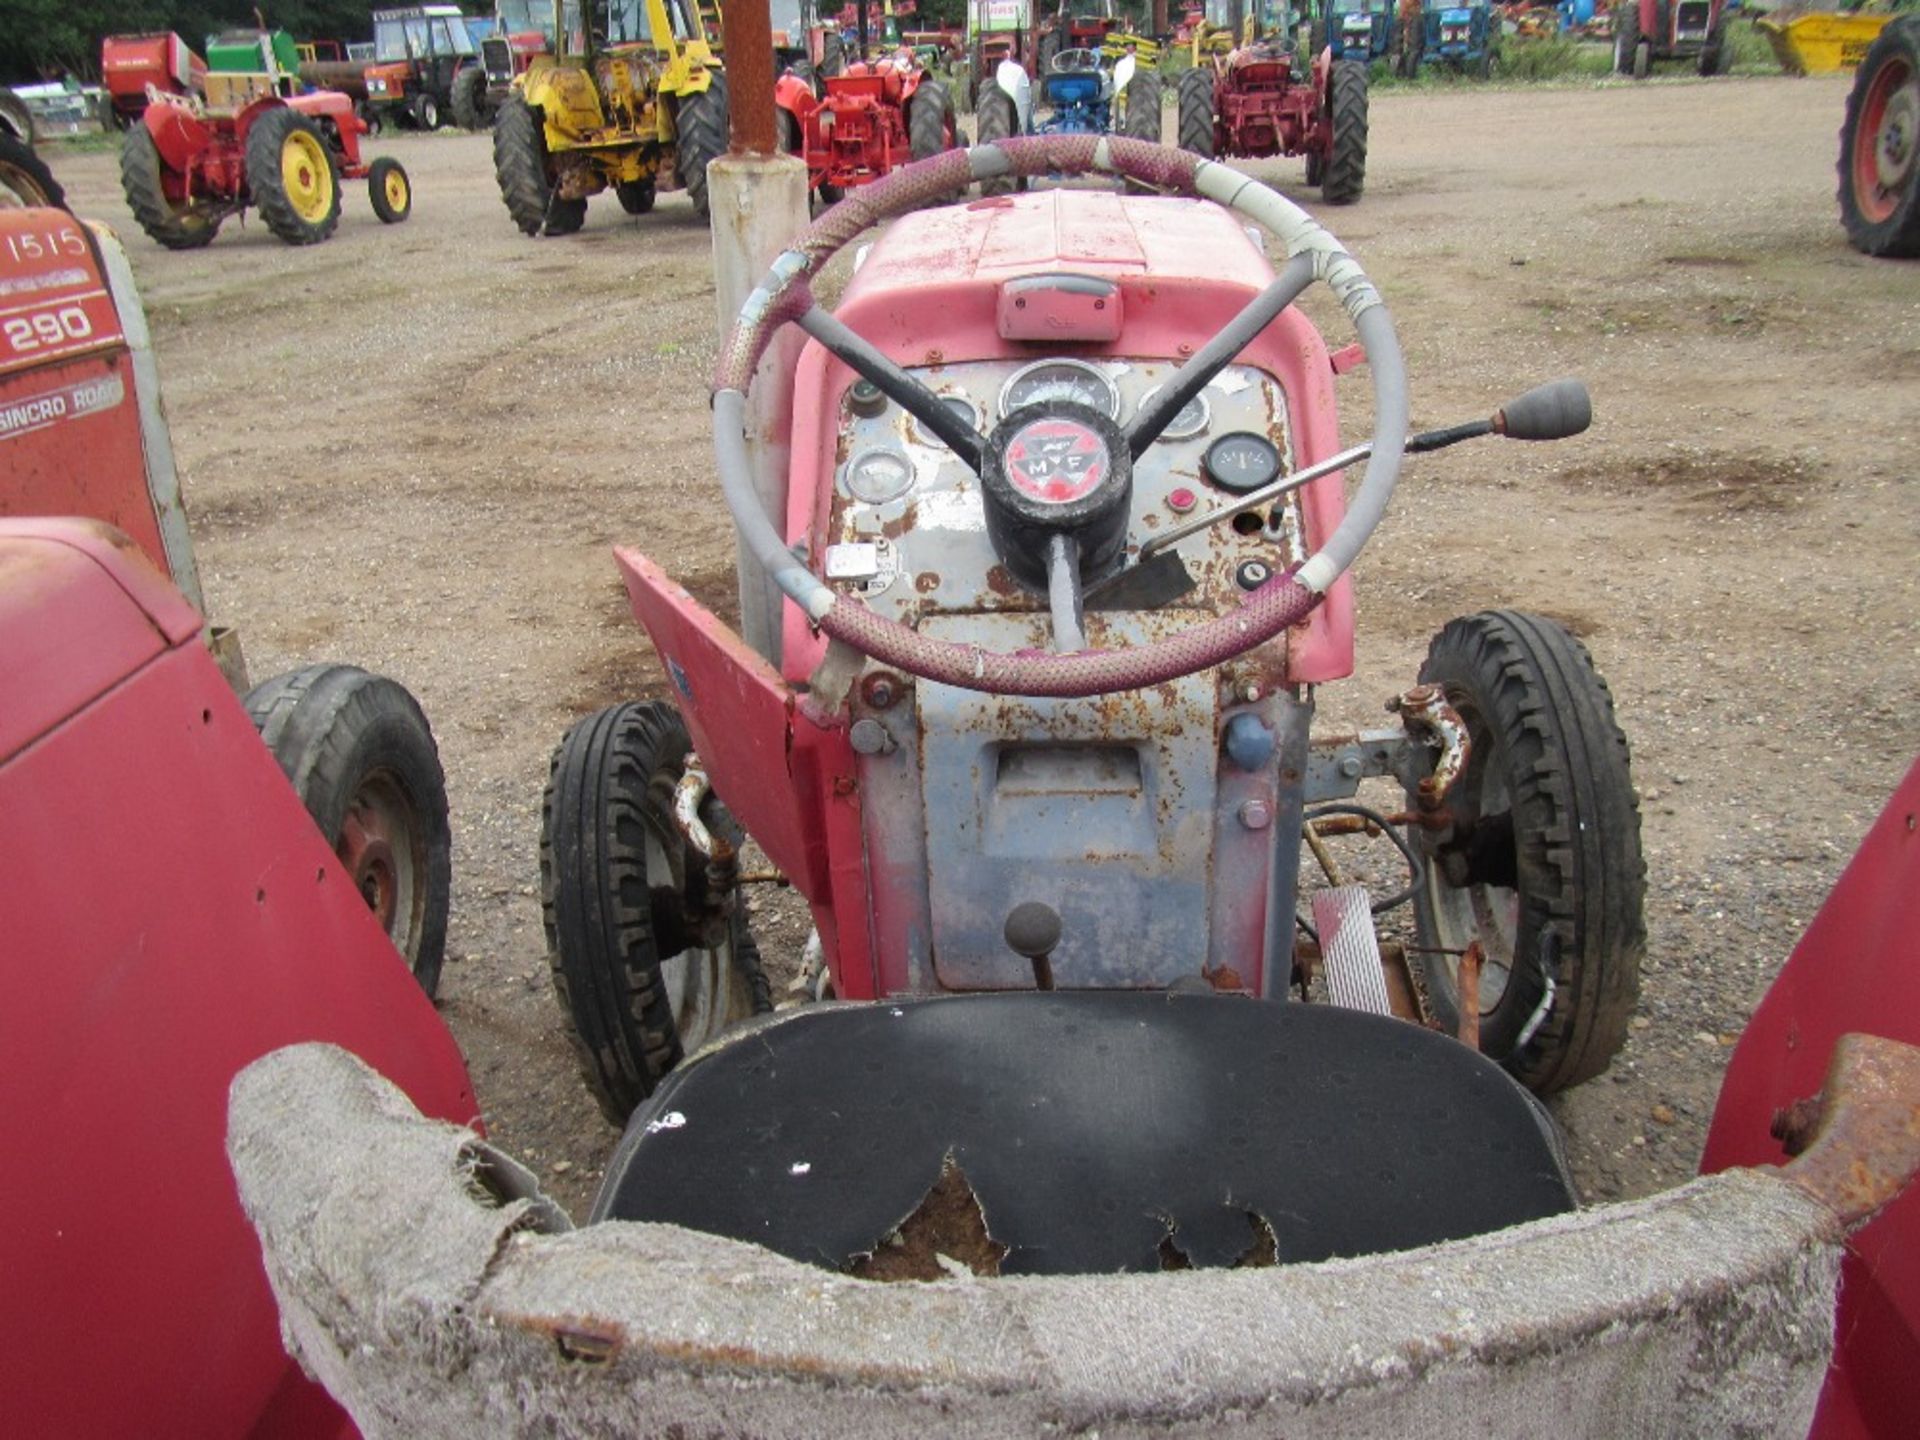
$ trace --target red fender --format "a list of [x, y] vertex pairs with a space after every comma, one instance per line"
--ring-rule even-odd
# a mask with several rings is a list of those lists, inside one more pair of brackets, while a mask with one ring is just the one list
[[189, 173], [196, 159], [212, 146], [215, 133], [186, 106], [170, 102], [162, 98], [148, 105], [140, 118], [153, 139], [161, 159], [170, 170], [183, 175]]
[[821, 105], [809, 83], [790, 72], [785, 72], [776, 80], [774, 98], [776, 107], [792, 115], [795, 121], [797, 134], [804, 135], [807, 119]]

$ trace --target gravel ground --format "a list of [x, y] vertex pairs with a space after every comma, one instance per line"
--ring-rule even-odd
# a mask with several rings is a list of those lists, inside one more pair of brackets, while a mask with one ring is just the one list
[[[1913, 454], [1920, 431], [1920, 269], [1864, 259], [1844, 246], [1832, 194], [1845, 80], [1736, 79], [1550, 89], [1453, 88], [1376, 96], [1366, 197], [1326, 216], [1392, 301], [1414, 378], [1417, 424], [1481, 416], [1513, 391], [1564, 372], [1589, 379], [1600, 416], [1588, 437], [1552, 447], [1470, 446], [1411, 463], [1396, 509], [1358, 567], [1361, 674], [1321, 695], [1327, 727], [1372, 723], [1380, 700], [1411, 680], [1431, 634], [1450, 616], [1497, 604], [1548, 611], [1583, 635], [1613, 687], [1644, 805], [1650, 941], [1641, 1014], [1611, 1074], [1555, 1102], [1589, 1198], [1642, 1195], [1691, 1173], [1725, 1059], [1750, 1010], [1920, 742]], [[582, 1212], [614, 1138], [577, 1078], [549, 987], [536, 893], [538, 803], [549, 751], [571, 719], [659, 681], [615, 581], [608, 545], [637, 541], [706, 597], [728, 594], [732, 547], [710, 474], [704, 380], [715, 344], [708, 234], [677, 195], [640, 222], [597, 200], [581, 235], [525, 240], [499, 205], [486, 138], [446, 134], [384, 141], [412, 172], [418, 202], [407, 226], [381, 227], [356, 189], [332, 241], [295, 251], [253, 222], [194, 255], [161, 252], [130, 224], [111, 155], [53, 152], [76, 209], [120, 226], [145, 289], [211, 610], [241, 628], [256, 677], [317, 658], [352, 659], [409, 684], [434, 718], [449, 778], [458, 848], [443, 1011], [466, 1051], [492, 1132]], [[761, 906], [762, 948], [790, 965], [805, 935], [791, 905]], [[1311, 206], [1298, 161], [1251, 166]], [[1365, 433], [1365, 383], [1345, 389], [1347, 434]]]

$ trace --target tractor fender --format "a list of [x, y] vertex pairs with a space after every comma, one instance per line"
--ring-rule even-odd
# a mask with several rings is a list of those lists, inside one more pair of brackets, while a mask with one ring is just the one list
[[251, 102], [236, 115], [234, 122], [236, 144], [244, 155], [252, 126], [258, 122], [268, 111], [283, 108], [291, 108], [287, 102], [276, 96], [269, 95], [260, 97]]
[[821, 105], [810, 84], [797, 75], [788, 72], [782, 74], [775, 83], [774, 100], [777, 107], [791, 113], [803, 130], [808, 119]]
[[146, 126], [163, 161], [171, 171], [184, 174], [191, 169], [193, 161], [213, 144], [215, 131], [185, 105], [173, 102], [162, 95], [153, 100], [141, 115], [140, 122]]

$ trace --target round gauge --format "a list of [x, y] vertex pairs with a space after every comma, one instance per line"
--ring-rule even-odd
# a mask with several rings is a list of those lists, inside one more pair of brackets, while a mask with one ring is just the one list
[[[1178, 441], [1192, 438], [1205, 432], [1210, 422], [1210, 412], [1203, 389], [1185, 404], [1158, 437], [1156, 441]], [[1142, 398], [1138, 413], [1143, 413], [1159, 394], [1162, 387], [1155, 387]]]
[[[983, 417], [980, 408], [967, 396], [956, 391], [940, 392], [936, 397], [944, 407], [965, 425], [976, 431], [981, 430]], [[923, 419], [913, 417], [913, 437], [921, 443], [944, 448], [946, 443], [933, 433]]]
[[1037, 361], [1016, 372], [1007, 382], [1000, 394], [998, 404], [1000, 417], [1004, 419], [1020, 408], [1050, 401], [1070, 401], [1087, 406], [1117, 421], [1120, 409], [1120, 399], [1117, 389], [1103, 372], [1084, 362], [1065, 359]]
[[1250, 432], [1241, 431], [1227, 434], [1214, 441], [1207, 449], [1203, 462], [1206, 474], [1215, 483], [1226, 489], [1243, 493], [1258, 489], [1279, 478], [1281, 458], [1277, 447], [1266, 437]]
[[844, 475], [844, 487], [854, 498], [869, 504], [883, 504], [898, 498], [910, 490], [915, 482], [912, 464], [896, 451], [885, 449], [870, 449], [857, 454], [848, 462]]

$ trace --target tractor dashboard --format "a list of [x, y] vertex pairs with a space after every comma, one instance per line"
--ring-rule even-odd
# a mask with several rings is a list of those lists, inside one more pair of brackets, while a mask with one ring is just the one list
[[[940, 612], [1044, 609], [1046, 599], [1013, 581], [989, 540], [981, 480], [923, 425], [864, 381], [851, 387], [842, 399], [838, 456], [824, 564], [827, 576], [891, 618], [911, 623]], [[1135, 463], [1126, 543], [1131, 556], [1156, 533], [1201, 508], [1210, 508], [1294, 465], [1284, 392], [1272, 377], [1250, 365], [1226, 368]], [[1058, 400], [1088, 406], [1124, 426], [1177, 368], [1170, 360], [1056, 357], [959, 363], [913, 372], [969, 423], [985, 432], [1020, 409]], [[1279, 503], [1186, 538], [1175, 547], [1193, 584], [1189, 591], [1129, 598], [1124, 608], [1228, 609], [1244, 600], [1247, 589], [1307, 557], [1306, 539], [1298, 497], [1290, 494]]]

